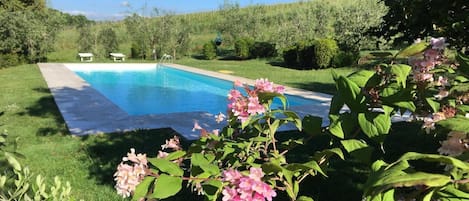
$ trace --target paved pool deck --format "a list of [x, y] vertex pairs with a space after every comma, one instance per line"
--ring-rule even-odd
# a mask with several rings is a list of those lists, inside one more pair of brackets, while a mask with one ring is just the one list
[[[92, 134], [122, 132], [144, 129], [171, 128], [184, 137], [190, 140], [197, 139], [200, 133], [192, 131], [195, 122], [197, 122], [204, 128], [208, 130], [221, 129], [224, 125], [216, 123], [214, 115], [207, 112], [194, 112], [163, 114], [158, 114], [133, 116], [128, 114], [101, 94], [80, 77], [68, 68], [78, 67], [123, 69], [136, 68], [148, 68], [157, 66], [156, 63], [147, 64], [115, 63], [94, 63], [90, 64], [72, 63], [39, 63], [38, 65], [43, 76], [65, 121], [71, 134], [80, 136]], [[322, 125], [328, 125], [327, 118], [330, 103], [331, 95], [303, 90], [294, 88], [286, 87], [286, 93], [312, 99], [320, 100], [324, 104], [316, 105], [310, 105], [291, 107], [290, 109], [296, 112], [302, 117], [309, 114], [322, 117], [324, 121]], [[191, 67], [175, 64], [164, 64], [164, 65], [183, 70], [211, 76], [230, 81], [240, 81], [248, 84], [253, 85], [256, 81], [227, 74], [199, 69]], [[280, 128], [283, 130], [290, 130], [294, 129], [293, 125]]]

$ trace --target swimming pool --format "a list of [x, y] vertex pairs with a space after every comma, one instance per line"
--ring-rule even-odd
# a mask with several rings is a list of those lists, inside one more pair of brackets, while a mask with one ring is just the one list
[[[139, 68], [116, 69], [106, 68], [70, 68], [73, 71], [87, 82], [94, 88], [130, 115], [162, 114], [186, 112], [208, 112], [214, 114], [221, 112], [226, 114], [227, 104], [227, 95], [229, 91], [233, 86], [232, 82], [200, 74], [190, 72], [166, 66], [159, 65], [151, 67]], [[297, 96], [287, 95], [289, 106], [294, 106], [322, 104], [321, 100], [308, 99]], [[280, 107], [279, 101], [272, 107]]]

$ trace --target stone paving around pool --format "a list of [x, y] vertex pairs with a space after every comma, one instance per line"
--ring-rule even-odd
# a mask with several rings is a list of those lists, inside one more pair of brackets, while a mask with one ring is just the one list
[[[123, 132], [141, 129], [171, 128], [189, 140], [197, 139], [200, 133], [192, 131], [195, 122], [197, 122], [204, 128], [208, 130], [221, 129], [224, 125], [216, 123], [214, 115], [206, 112], [195, 112], [132, 116], [129, 115], [93, 88], [85, 81], [67, 67], [78, 66], [112, 68], [132, 68], [133, 66], [146, 67], [156, 66], [158, 64], [117, 64], [113, 63], [107, 64], [74, 64], [52, 63], [39, 63], [38, 65], [44, 78], [67, 125], [70, 132], [74, 135], [85, 135], [103, 133]], [[290, 109], [296, 112], [302, 117], [309, 114], [322, 117], [324, 121], [323, 126], [328, 124], [327, 118], [331, 96], [327, 94], [318, 93], [287, 87], [286, 88], [286, 93], [319, 100], [325, 103], [320, 105], [311, 105], [291, 107]], [[223, 73], [215, 72], [174, 64], [165, 64], [166, 66], [211, 76], [231, 81], [237, 80], [249, 84], [254, 84], [254, 80], [239, 77]], [[292, 125], [281, 128], [281, 130], [291, 130], [295, 127]]]

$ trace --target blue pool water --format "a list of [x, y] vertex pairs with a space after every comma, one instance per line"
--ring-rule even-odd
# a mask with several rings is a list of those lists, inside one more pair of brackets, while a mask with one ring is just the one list
[[[233, 86], [232, 82], [203, 75], [163, 66], [143, 70], [127, 71], [92, 70], [94, 71], [74, 69], [75, 73], [84, 79], [94, 88], [130, 115], [160, 114], [182, 112], [189, 112], [202, 111], [216, 114], [220, 112], [226, 113], [227, 107], [227, 95], [229, 91]], [[292, 106], [310, 104], [319, 104], [319, 101], [293, 96], [287, 96], [289, 105]], [[281, 107], [280, 101], [277, 101], [273, 107]]]

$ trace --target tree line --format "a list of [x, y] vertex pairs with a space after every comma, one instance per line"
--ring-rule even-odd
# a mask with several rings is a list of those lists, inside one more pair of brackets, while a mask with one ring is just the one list
[[73, 16], [47, 7], [45, 0], [0, 0], [0, 68], [11, 66], [21, 63], [31, 63], [47, 61], [47, 55], [53, 48], [57, 34], [66, 26], [82, 23], [89, 23], [90, 21], [83, 16]]

